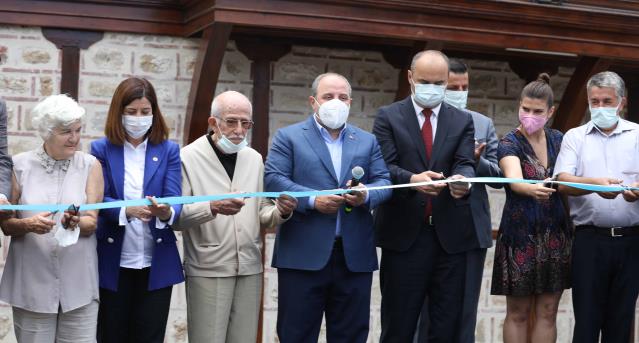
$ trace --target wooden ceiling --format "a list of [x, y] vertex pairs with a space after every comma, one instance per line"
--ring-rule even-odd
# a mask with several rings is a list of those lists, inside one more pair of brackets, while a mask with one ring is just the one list
[[639, 0], [566, 0], [559, 4], [541, 4], [528, 0], [299, 0], [81, 0], [2, 0], [0, 4], [0, 23], [20, 25], [186, 36], [196, 36], [214, 23], [233, 24], [233, 31], [266, 36], [280, 36], [392, 46], [413, 46], [415, 42], [435, 41], [461, 46], [488, 49], [496, 53], [508, 49], [521, 49], [631, 61], [639, 60]]

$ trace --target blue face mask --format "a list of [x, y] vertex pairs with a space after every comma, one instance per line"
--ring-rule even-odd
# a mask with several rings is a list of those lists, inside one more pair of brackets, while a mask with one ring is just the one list
[[601, 129], [607, 129], [613, 127], [618, 122], [619, 118], [617, 114], [621, 102], [615, 107], [598, 107], [596, 108], [590, 107], [591, 119], [594, 125]]
[[429, 108], [431, 109], [436, 107], [444, 100], [445, 96], [446, 86], [444, 85], [426, 84], [414, 84], [414, 98], [417, 103], [425, 108]]
[[444, 101], [453, 106], [459, 109], [465, 109], [467, 105], [468, 91], [456, 91], [446, 90], [445, 96], [445, 100]]

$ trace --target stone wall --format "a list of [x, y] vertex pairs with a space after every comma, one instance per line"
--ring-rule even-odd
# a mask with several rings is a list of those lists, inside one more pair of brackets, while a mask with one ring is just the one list
[[[159, 36], [106, 33], [103, 39], [81, 54], [79, 103], [87, 109], [86, 125], [83, 130], [82, 148], [86, 150], [90, 141], [103, 135], [103, 127], [111, 95], [119, 82], [129, 76], [147, 77], [156, 87], [162, 111], [171, 127], [171, 138], [181, 143], [184, 117], [199, 40]], [[278, 128], [303, 120], [309, 113], [308, 98], [311, 82], [317, 74], [328, 71], [340, 72], [352, 81], [353, 101], [350, 121], [367, 130], [371, 130], [377, 107], [393, 102], [399, 71], [385, 63], [380, 53], [295, 46], [290, 53], [273, 65], [269, 127], [272, 135]], [[8, 26], [0, 26], [0, 96], [6, 99], [9, 111], [9, 130], [10, 152], [14, 154], [31, 149], [42, 143], [30, 123], [30, 110], [42, 97], [59, 92], [60, 74], [60, 53], [55, 46], [43, 38], [39, 28]], [[470, 108], [492, 117], [500, 136], [509, 131], [517, 124], [516, 114], [517, 98], [523, 83], [503, 62], [470, 60], [471, 74]], [[492, 250], [487, 258], [480, 303], [477, 342], [501, 342], [501, 327], [505, 311], [505, 297], [488, 296], [492, 266]], [[249, 60], [240, 53], [231, 41], [228, 46], [223, 62], [216, 94], [229, 89], [238, 90], [250, 97], [252, 86]], [[174, 288], [167, 331], [167, 342], [186, 342], [186, 316], [183, 284]], [[277, 306], [276, 270], [266, 267], [264, 342], [276, 342], [275, 325]], [[563, 298], [559, 316], [560, 342], [570, 342], [572, 322], [569, 291]], [[371, 332], [369, 342], [377, 342], [379, 335], [379, 295], [378, 276], [375, 272], [373, 287], [373, 302], [371, 306]], [[11, 325], [11, 311], [7, 305], [0, 305], [0, 342], [15, 342]], [[502, 191], [490, 190], [494, 227], [498, 226], [504, 199]], [[559, 75], [553, 78], [552, 85], [559, 99], [572, 71], [561, 69]], [[266, 245], [267, 261], [270, 261], [274, 236], [268, 235]], [[9, 239], [4, 237], [0, 267], [4, 265]]]

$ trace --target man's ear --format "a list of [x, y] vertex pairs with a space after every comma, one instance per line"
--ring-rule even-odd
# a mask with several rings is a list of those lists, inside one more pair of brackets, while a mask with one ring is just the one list
[[217, 118], [210, 116], [207, 121], [208, 123], [209, 128], [214, 132], [217, 132], [218, 128], [217, 127]]

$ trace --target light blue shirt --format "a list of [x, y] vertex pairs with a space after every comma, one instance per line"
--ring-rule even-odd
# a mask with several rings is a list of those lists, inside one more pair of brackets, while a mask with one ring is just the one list
[[[554, 169], [554, 175], [565, 173], [580, 177], [607, 177], [623, 180], [624, 185], [629, 185], [639, 180], [639, 125], [620, 118], [617, 126], [613, 132], [607, 135], [602, 132], [591, 122], [570, 130], [564, 135], [560, 152], [557, 158]], [[594, 193], [576, 197], [568, 196], [571, 216], [575, 225], [592, 225], [602, 227], [618, 227], [639, 225], [639, 203], [632, 203], [625, 201], [621, 195], [612, 200], [605, 199]]]
[[[338, 180], [341, 180], [342, 148], [344, 140], [346, 124], [345, 125], [340, 132], [339, 136], [335, 140], [331, 135], [324, 127], [320, 125], [315, 116], [313, 116], [316, 125], [326, 145], [329, 152], [334, 170]], [[336, 236], [341, 236], [341, 212], [338, 211], [336, 229]], [[308, 200], [308, 207], [314, 210], [315, 196], [310, 196]], [[368, 203], [369, 195], [367, 191], [365, 203]]]

